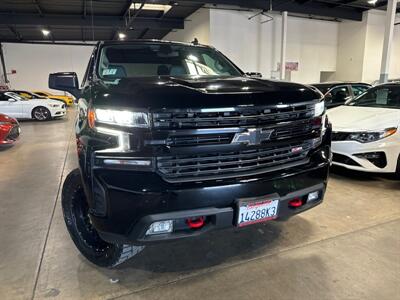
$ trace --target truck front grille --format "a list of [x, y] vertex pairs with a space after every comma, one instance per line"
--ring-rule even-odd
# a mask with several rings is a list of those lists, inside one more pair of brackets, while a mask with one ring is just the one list
[[281, 107], [276, 106], [272, 107], [241, 107], [237, 108], [233, 111], [228, 111], [221, 109], [221, 111], [204, 112], [204, 110], [194, 111], [196, 110], [178, 111], [161, 111], [153, 113], [153, 126], [158, 129], [180, 129], [209, 128], [228, 127], [251, 126], [259, 126], [277, 123], [283, 121], [290, 121], [308, 118], [312, 117], [314, 110], [314, 104], [306, 104], [302, 105], [296, 105]]
[[[283, 125], [271, 125], [262, 129], [272, 130], [272, 133], [269, 139], [265, 143], [272, 141], [276, 141], [296, 139], [302, 138], [307, 139], [315, 138], [320, 136], [321, 123], [315, 122], [319, 119], [308, 119], [304, 120], [290, 122], [286, 125], [286, 121]], [[236, 133], [198, 134], [195, 133], [191, 135], [173, 135], [168, 138], [166, 144], [172, 147], [184, 147], [206, 145], [211, 145], [230, 144], [235, 134]]]
[[282, 146], [266, 147], [262, 147], [237, 151], [222, 152], [194, 155], [181, 155], [157, 157], [157, 167], [159, 172], [164, 179], [169, 182], [182, 182], [195, 181], [212, 180], [242, 176], [249, 176], [273, 171], [287, 167], [303, 164], [308, 161], [307, 155], [312, 146], [312, 142], [308, 141], [303, 143], [289, 143]]

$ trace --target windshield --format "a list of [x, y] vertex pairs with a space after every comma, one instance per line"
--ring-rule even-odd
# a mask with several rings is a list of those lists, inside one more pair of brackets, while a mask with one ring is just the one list
[[353, 100], [349, 101], [346, 105], [355, 106], [374, 107], [387, 108], [395, 108], [400, 109], [400, 85], [395, 85], [389, 86], [379, 86], [371, 89], [366, 92]]
[[112, 45], [103, 47], [100, 55], [100, 59], [98, 69], [98, 74], [101, 78], [112, 80], [128, 77], [159, 76], [172, 76], [176, 77], [199, 76], [242, 76], [241, 71], [237, 68], [218, 52], [210, 48], [181, 45], [157, 44], [143, 44], [139, 45], [131, 44], [132, 45]]
[[8, 92], [4, 94], [6, 95], [17, 100], [22, 101], [28, 100], [28, 99], [21, 96], [15, 93], [11, 92]]
[[322, 85], [314, 84], [313, 86], [315, 87], [324, 94], [326, 94], [328, 91], [330, 87], [329, 85]]

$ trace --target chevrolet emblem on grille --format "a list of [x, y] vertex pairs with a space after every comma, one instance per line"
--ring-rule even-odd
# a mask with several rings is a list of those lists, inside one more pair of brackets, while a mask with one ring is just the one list
[[274, 130], [268, 130], [260, 128], [255, 128], [251, 129], [247, 129], [245, 132], [237, 133], [236, 133], [232, 140], [231, 144], [240, 144], [242, 143], [250, 145], [259, 145], [263, 142], [269, 140]]

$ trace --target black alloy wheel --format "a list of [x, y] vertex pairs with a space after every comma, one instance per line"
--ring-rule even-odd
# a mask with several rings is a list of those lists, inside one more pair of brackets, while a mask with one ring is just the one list
[[62, 197], [62, 206], [64, 218], [67, 228], [72, 239], [76, 246], [83, 256], [93, 263], [101, 267], [114, 267], [126, 261], [143, 250], [144, 246], [138, 246], [123, 244], [114, 244], [104, 241], [93, 226], [90, 219], [89, 212], [89, 208], [86, 199], [81, 180], [81, 175], [79, 169], [75, 169], [66, 178], [63, 186]]

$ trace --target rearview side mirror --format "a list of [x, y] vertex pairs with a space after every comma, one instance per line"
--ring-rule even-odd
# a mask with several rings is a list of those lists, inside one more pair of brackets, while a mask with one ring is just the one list
[[246, 72], [245, 74], [250, 77], [257, 78], [262, 78], [262, 73], [258, 72]]
[[57, 90], [69, 92], [71, 94], [78, 100], [81, 96], [81, 91], [79, 88], [79, 83], [77, 75], [75, 72], [62, 72], [58, 73], [53, 73], [49, 75], [49, 80], [48, 82], [49, 88]]
[[17, 100], [13, 98], [9, 98], [8, 101], [9, 102], [16, 102]]

